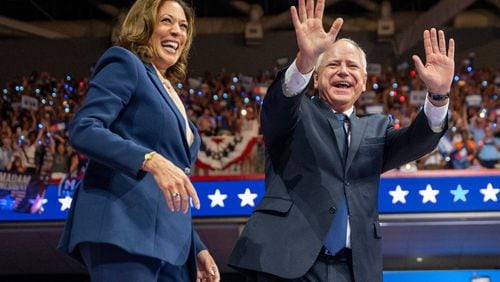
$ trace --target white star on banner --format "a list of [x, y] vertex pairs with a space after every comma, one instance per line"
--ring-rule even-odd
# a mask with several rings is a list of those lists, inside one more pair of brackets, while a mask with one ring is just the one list
[[224, 207], [224, 201], [227, 197], [227, 194], [221, 194], [220, 190], [218, 189], [217, 188], [214, 194], [209, 194], [208, 197], [211, 201], [210, 207], [212, 208], [216, 206]]
[[437, 202], [436, 196], [438, 195], [440, 191], [438, 190], [433, 190], [431, 185], [429, 184], [428, 183], [425, 190], [419, 190], [419, 194], [423, 196], [422, 203], [424, 204], [430, 201], [430, 202], [435, 203]]
[[43, 205], [45, 205], [48, 201], [48, 199], [42, 198], [41, 199], [40, 195], [36, 195], [38, 196], [34, 199], [28, 201], [32, 204], [31, 208], [31, 212], [33, 213], [37, 212], [40, 213], [44, 212], [44, 208]]
[[398, 202], [400, 202], [404, 204], [406, 204], [406, 198], [405, 198], [409, 193], [409, 191], [407, 190], [402, 190], [401, 186], [399, 185], [397, 185], [395, 190], [389, 191], [389, 193], [392, 197], [392, 204], [394, 204]]
[[498, 201], [497, 196], [497, 195], [500, 191], [500, 188], [493, 188], [493, 187], [492, 183], [488, 183], [486, 187], [487, 188], [480, 189], [480, 193], [481, 193], [484, 195], [483, 202], [486, 202], [490, 200], [496, 202]]
[[247, 205], [254, 207], [255, 205], [254, 201], [257, 197], [258, 195], [255, 193], [251, 193], [250, 189], [248, 188], [246, 188], [245, 192], [242, 194], [238, 194], [238, 198], [242, 199], [241, 200], [241, 202], [240, 206], [243, 207]]
[[456, 189], [454, 190], [450, 190], [450, 193], [454, 195], [454, 200], [452, 201], [457, 202], [458, 200], [462, 200], [464, 202], [466, 202], [466, 196], [469, 192], [469, 190], [464, 190], [460, 184], [458, 184]]
[[70, 209], [71, 204], [72, 200], [72, 198], [68, 196], [64, 197], [66, 198], [59, 198], [58, 200], [61, 204], [61, 209], [59, 210], [63, 211], [67, 209]]

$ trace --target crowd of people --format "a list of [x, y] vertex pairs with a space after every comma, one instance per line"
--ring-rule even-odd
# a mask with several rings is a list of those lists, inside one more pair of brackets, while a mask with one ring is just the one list
[[[84, 172], [86, 158], [72, 149], [68, 141], [68, 123], [85, 98], [89, 78], [78, 80], [69, 75], [63, 78], [57, 78], [45, 72], [34, 72], [29, 75], [12, 79], [1, 87], [0, 112], [1, 126], [0, 171], [36, 174], [46, 178], [60, 179], [69, 173], [75, 177]], [[436, 150], [415, 162], [404, 166], [400, 170], [499, 168], [500, 154], [500, 71], [488, 68], [476, 69], [473, 54], [458, 65], [450, 95], [449, 129]], [[203, 77], [191, 78], [174, 86], [187, 107], [187, 115], [197, 127], [201, 136], [230, 136], [246, 134], [259, 135], [259, 114], [262, 101], [268, 86], [274, 78], [279, 66], [253, 77], [225, 72], [218, 74], [206, 73]], [[369, 75], [367, 90], [355, 107], [358, 114], [383, 112], [391, 116], [396, 129], [408, 125], [421, 105], [418, 94], [424, 87], [413, 69], [405, 64], [393, 69], [388, 68]], [[249, 165], [247, 160], [245, 172], [261, 173], [262, 165]], [[263, 154], [262, 148], [256, 148], [248, 157], [253, 162], [263, 160], [255, 155]], [[258, 171], [251, 171], [254, 166]], [[314, 93], [311, 86], [310, 95]]]
[[[412, 164], [405, 165], [401, 170], [431, 169], [461, 169], [498, 168], [500, 156], [500, 129], [498, 125], [500, 121], [500, 71], [488, 68], [474, 69], [474, 54], [470, 54], [469, 58], [462, 60], [458, 67], [450, 93], [450, 109], [448, 114], [449, 126], [448, 130], [434, 151]], [[376, 93], [375, 99], [368, 100], [364, 110], [370, 109], [370, 104], [377, 104], [383, 106], [383, 111], [392, 117], [396, 128], [407, 126], [414, 117], [419, 106], [418, 93], [426, 93], [424, 86], [417, 76], [415, 71], [409, 68], [403, 67], [396, 71], [389, 72], [381, 76], [372, 76], [367, 88]], [[363, 110], [362, 106], [356, 109]]]
[[34, 72], [30, 75], [14, 79], [6, 83], [2, 89], [0, 102], [1, 130], [0, 171], [31, 174], [39, 176], [45, 181], [52, 179], [60, 179], [72, 172], [74, 176], [83, 171], [85, 157], [74, 151], [69, 144], [67, 133], [67, 125], [74, 111], [83, 100], [86, 92], [85, 82], [74, 83], [70, 75], [61, 81], [44, 72], [42, 73]]

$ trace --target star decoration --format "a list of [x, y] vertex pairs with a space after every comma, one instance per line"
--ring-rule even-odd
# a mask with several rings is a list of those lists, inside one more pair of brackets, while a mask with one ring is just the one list
[[218, 189], [217, 188], [214, 194], [209, 194], [208, 197], [211, 201], [210, 207], [212, 208], [216, 206], [224, 207], [224, 201], [227, 197], [227, 194], [221, 194], [220, 190]]
[[31, 209], [31, 213], [40, 213], [44, 212], [44, 207], [42, 206], [48, 202], [48, 200], [42, 197], [39, 196], [41, 195], [36, 195], [38, 196], [34, 199], [28, 201], [32, 204], [30, 211]]
[[425, 190], [419, 190], [419, 194], [423, 196], [422, 203], [424, 204], [430, 201], [430, 202], [435, 203], [437, 202], [436, 196], [439, 194], [439, 190], [433, 190], [431, 185], [429, 184], [428, 183]]
[[71, 204], [72, 200], [72, 198], [68, 196], [64, 197], [66, 198], [59, 198], [58, 200], [61, 204], [61, 209], [59, 210], [63, 211], [67, 209], [70, 209]]
[[458, 184], [456, 189], [454, 190], [450, 190], [450, 193], [455, 196], [454, 197], [453, 201], [456, 202], [459, 200], [466, 202], [467, 201], [466, 196], [469, 192], [469, 190], [463, 190], [462, 186], [459, 184]]
[[405, 198], [409, 193], [409, 191], [407, 190], [402, 190], [402, 189], [400, 185], [397, 185], [395, 190], [389, 191], [389, 193], [392, 197], [392, 204], [396, 204], [398, 202], [402, 202], [400, 203], [406, 204], [406, 198]]
[[0, 199], [0, 211], [3, 210], [7, 210], [9, 211], [14, 209], [15, 204], [16, 200], [9, 195], [11, 194], [7, 194], [3, 199]]
[[242, 194], [238, 194], [238, 198], [242, 199], [241, 200], [241, 202], [240, 206], [243, 207], [247, 205], [254, 207], [255, 205], [254, 201], [257, 197], [258, 195], [255, 193], [251, 193], [250, 189], [248, 188], [246, 188], [245, 192]]
[[500, 188], [494, 188], [492, 184], [493, 183], [488, 183], [486, 187], [487, 188], [480, 189], [480, 193], [484, 195], [483, 202], [486, 202], [490, 200], [496, 202], [498, 201], [497, 196], [497, 195], [500, 191]]

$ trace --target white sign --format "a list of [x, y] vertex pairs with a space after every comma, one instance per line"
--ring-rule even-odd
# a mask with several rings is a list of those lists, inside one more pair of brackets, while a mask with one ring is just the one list
[[448, 154], [451, 154], [455, 149], [451, 141], [445, 136], [443, 136], [439, 141], [438, 146], [439, 150]]
[[34, 111], [38, 110], [38, 100], [35, 98], [23, 95], [22, 98], [21, 105], [23, 109], [36, 110]]
[[477, 94], [473, 94], [475, 95], [467, 95], [465, 98], [467, 106], [475, 106], [479, 107], [481, 105], [482, 99], [481, 95]]
[[252, 89], [253, 81], [253, 77], [247, 76], [240, 74], [238, 77], [241, 85], [246, 91], [250, 91]]
[[288, 64], [289, 60], [289, 58], [287, 57], [283, 57], [276, 59], [276, 64], [277, 62], [278, 66], [284, 66]]
[[381, 64], [375, 64], [371, 63], [367, 65], [367, 74], [369, 75], [373, 75], [377, 76], [381, 75], [382, 71], [382, 67]]
[[367, 91], [363, 93], [362, 93], [359, 99], [359, 105], [361, 105], [361, 106], [375, 102], [376, 96], [375, 92], [373, 91]]
[[410, 94], [410, 104], [414, 106], [424, 105], [422, 104], [424, 104], [427, 93], [427, 91], [425, 90], [412, 90]]
[[384, 109], [383, 105], [370, 105], [365, 107], [365, 112], [368, 114], [379, 114], [383, 113]]
[[500, 74], [498, 74], [495, 76], [494, 83], [495, 84], [499, 85], [500, 83]]
[[408, 69], [409, 65], [408, 62], [404, 61], [406, 62], [402, 62], [401, 64], [397, 65], [397, 68], [395, 68], [399, 71], [403, 71], [407, 69]]

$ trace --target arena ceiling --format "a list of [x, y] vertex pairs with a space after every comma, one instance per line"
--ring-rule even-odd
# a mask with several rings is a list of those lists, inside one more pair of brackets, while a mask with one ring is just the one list
[[[482, 28], [491, 27], [500, 28], [500, 0], [330, 0], [326, 0], [324, 23], [329, 26], [336, 17], [344, 17], [343, 31], [367, 31], [380, 32], [381, 10], [389, 11], [388, 15], [394, 23], [388, 38], [394, 42], [397, 55], [404, 53], [420, 40], [422, 30], [429, 27], [477, 27]], [[134, 0], [94, 0], [78, 1], [56, 0], [1, 0], [0, 5], [0, 39], [31, 37], [58, 38], [99, 37], [113, 37], [120, 21]], [[289, 7], [297, 4], [297, 0], [186, 0], [193, 5], [197, 16], [196, 34], [244, 33], [250, 23], [256, 22], [264, 32], [279, 30], [293, 30], [290, 18]]]
[[[6, 17], [22, 21], [43, 21], [105, 19], [113, 19], [116, 12], [129, 7], [135, 1], [131, 0], [88, 0], [78, 1], [56, 0], [1, 0], [0, 5], [0, 15]], [[292, 0], [186, 0], [192, 4], [198, 17], [246, 17], [251, 6], [256, 4], [261, 6], [265, 16], [278, 15], [288, 11], [290, 5], [296, 5], [298, 1]], [[354, 17], [377, 17], [383, 0], [327, 0], [327, 6], [326, 13]], [[411, 12], [420, 13], [428, 10], [439, 1], [431, 0], [390, 0], [393, 12]], [[499, 12], [500, 0], [476, 0], [466, 9], [479, 9]]]

